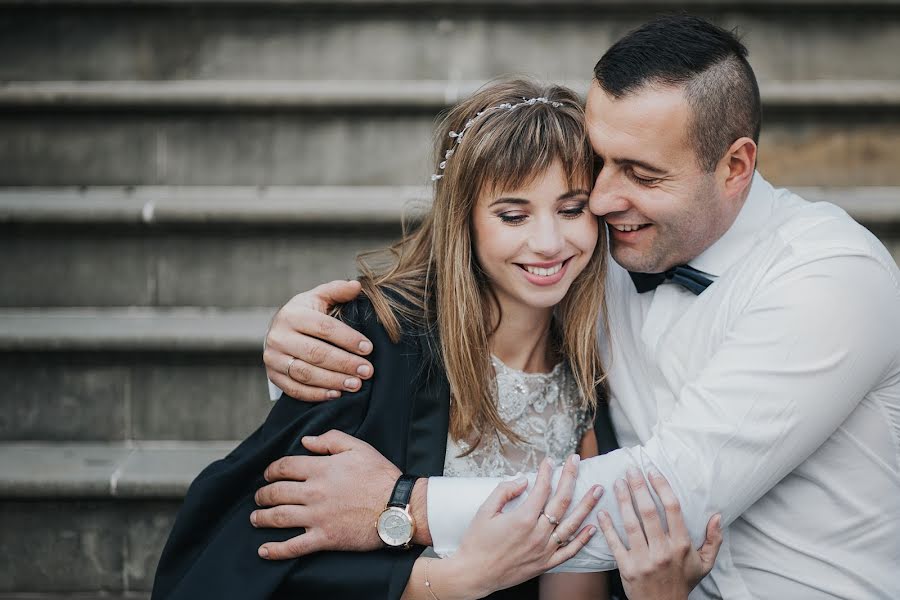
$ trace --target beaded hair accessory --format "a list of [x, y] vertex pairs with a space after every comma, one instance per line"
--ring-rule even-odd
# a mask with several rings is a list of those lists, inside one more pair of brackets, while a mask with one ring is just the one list
[[[449, 131], [449, 138], [455, 138], [455, 144], [458, 145], [462, 142], [463, 137], [467, 130], [476, 123], [477, 119], [487, 112], [502, 109], [513, 110], [522, 106], [531, 106], [537, 103], [541, 103], [549, 105], [555, 108], [560, 108], [563, 104], [557, 101], [552, 101], [544, 97], [539, 97], [527, 99], [523, 97], [521, 102], [515, 104], [509, 103], [505, 103], [495, 106], [487, 108], [480, 112], [476, 113], [475, 117], [467, 121], [463, 129], [459, 132]], [[438, 165], [441, 172], [445, 169], [448, 159], [455, 153], [455, 146], [445, 151], [444, 160]], [[432, 174], [431, 181], [436, 181], [442, 178], [444, 174]]]

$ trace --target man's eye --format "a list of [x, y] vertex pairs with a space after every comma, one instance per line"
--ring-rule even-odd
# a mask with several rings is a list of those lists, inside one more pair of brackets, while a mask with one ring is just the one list
[[647, 178], [641, 177], [632, 171], [628, 171], [628, 176], [635, 182], [640, 185], [649, 186], [659, 182], [659, 178]]

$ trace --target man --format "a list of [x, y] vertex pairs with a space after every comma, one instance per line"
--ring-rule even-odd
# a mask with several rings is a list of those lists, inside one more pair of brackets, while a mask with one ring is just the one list
[[[633, 489], [658, 470], [672, 485], [694, 542], [700, 544], [708, 516], [720, 511], [727, 532], [715, 569], [692, 594], [691, 598], [900, 598], [900, 432], [900, 271], [879, 241], [832, 204], [811, 204], [785, 190], [775, 190], [755, 170], [760, 121], [759, 91], [744, 48], [731, 34], [695, 17], [680, 16], [658, 19], [621, 38], [597, 63], [585, 110], [599, 169], [589, 208], [608, 222], [612, 263], [606, 289], [610, 334], [602, 349], [609, 376], [612, 417], [622, 449], [581, 463], [575, 497], [597, 482], [609, 490], [627, 474]], [[273, 526], [273, 514], [297, 516], [291, 524], [319, 531], [319, 535], [264, 547], [273, 558], [331, 548], [364, 550], [378, 546], [372, 524], [355, 515], [377, 513], [390, 493], [396, 474], [379, 456], [343, 437], [329, 434], [309, 443], [330, 457], [280, 460], [267, 471], [267, 478], [307, 480], [294, 486], [268, 486], [258, 496], [266, 509], [254, 513], [256, 526]], [[268, 337], [265, 358], [271, 382], [297, 398], [322, 400], [359, 385], [359, 377], [371, 376], [371, 365], [353, 354], [368, 352], [364, 338], [319, 313], [356, 293], [354, 284], [334, 285], [295, 298], [278, 314]], [[453, 553], [463, 529], [498, 481], [434, 478], [417, 482], [411, 503], [419, 543], [432, 543], [439, 554]], [[611, 543], [596, 535], [565, 567], [571, 570], [613, 569], [613, 555], [621, 550], [613, 533], [641, 526], [631, 515], [621, 516], [606, 496], [600, 502], [600, 522]], [[655, 518], [653, 502], [637, 501], [642, 518]], [[294, 513], [284, 512], [289, 504], [303, 505]]]

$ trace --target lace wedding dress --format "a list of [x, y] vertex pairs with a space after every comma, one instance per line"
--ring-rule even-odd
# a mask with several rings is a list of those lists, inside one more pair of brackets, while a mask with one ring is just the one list
[[471, 447], [465, 440], [455, 441], [448, 435], [443, 476], [492, 477], [534, 472], [545, 457], [549, 457], [558, 465], [576, 450], [580, 439], [591, 426], [589, 412], [581, 407], [577, 384], [566, 363], [561, 361], [550, 373], [527, 373], [510, 368], [493, 356], [492, 362], [496, 375], [498, 408], [500, 417], [525, 442], [515, 445], [501, 434], [486, 437], [474, 451], [465, 456], [460, 456]]

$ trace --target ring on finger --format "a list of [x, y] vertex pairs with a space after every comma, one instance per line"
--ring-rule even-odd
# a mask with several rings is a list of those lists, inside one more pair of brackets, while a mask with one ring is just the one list
[[291, 376], [291, 368], [294, 362], [297, 360], [296, 357], [291, 357], [290, 361], [288, 363], [285, 373], [289, 378], [293, 378]]
[[556, 526], [559, 524], [559, 520], [556, 518], [542, 511], [541, 516], [542, 516], [546, 517], [550, 524], [554, 526]]
[[567, 542], [560, 538], [555, 529], [554, 531], [552, 531], [550, 535], [551, 537], [558, 546], [564, 546]]

